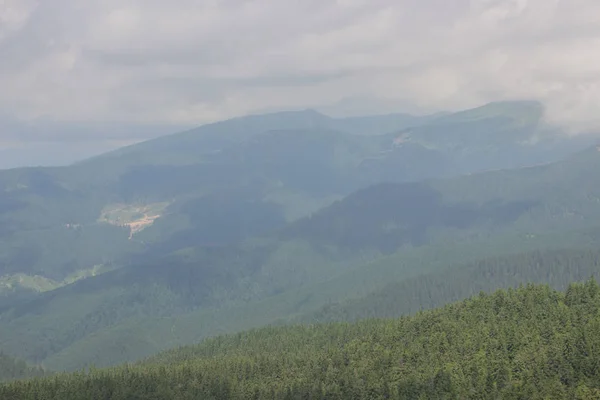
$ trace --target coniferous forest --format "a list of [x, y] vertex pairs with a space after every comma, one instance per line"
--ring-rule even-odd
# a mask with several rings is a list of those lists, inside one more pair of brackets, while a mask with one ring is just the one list
[[0, 0], [0, 400], [553, 400], [600, 400], [600, 59], [590, 51], [600, 39], [600, 0], [309, 1], [273, 0], [78, 1]]
[[600, 188], [600, 149], [592, 135], [568, 135], [560, 128], [549, 126], [542, 103], [517, 101], [486, 104], [474, 109], [424, 116], [382, 115], [335, 119], [315, 111], [281, 112], [236, 118], [131, 145], [70, 166], [0, 169], [0, 400], [268, 399], [600, 399]]
[[336, 323], [265, 328], [208, 339], [196, 346], [178, 348], [134, 364], [108, 369], [93, 370], [9, 383], [0, 386], [0, 398], [4, 400], [137, 399], [569, 399], [600, 399], [600, 285], [592, 279], [583, 283], [573, 283], [562, 293], [544, 285], [528, 285], [487, 294], [483, 292], [464, 301], [397, 319], [368, 319], [353, 323]]

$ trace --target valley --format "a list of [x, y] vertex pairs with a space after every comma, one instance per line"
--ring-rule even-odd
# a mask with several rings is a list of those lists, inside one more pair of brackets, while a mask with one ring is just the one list
[[0, 400], [600, 400], [600, 59], [593, 51], [600, 39], [600, 3], [593, 1], [464, 0], [460, 1], [272, 1], [268, 0], [82, 1], [0, 0]]
[[[397, 310], [395, 305], [380, 304], [385, 298], [396, 304], [395, 291], [406, 293], [447, 273], [446, 284], [459, 270], [475, 276], [496, 258], [521, 264], [537, 251], [543, 259], [554, 260], [557, 254], [574, 254], [569, 273], [546, 260], [540, 270], [500, 271], [485, 286], [446, 287], [435, 300], [425, 300], [423, 289], [415, 293], [419, 306], [436, 307], [474, 294], [473, 290], [495, 290], [523, 282], [550, 283], [556, 287], [594, 275], [595, 255], [576, 258], [595, 247], [598, 229], [600, 183], [593, 171], [600, 166], [600, 157], [590, 138], [568, 138], [542, 125], [539, 104], [518, 102], [490, 105], [423, 121], [408, 130], [388, 117], [369, 117], [354, 125], [312, 112], [280, 113], [230, 120], [138, 144], [67, 167], [3, 171], [0, 180], [5, 188], [3, 220], [6, 229], [0, 255], [3, 286], [0, 295], [0, 348], [14, 356], [57, 370], [76, 370], [90, 365], [107, 366], [139, 359], [171, 347], [193, 343], [210, 336], [272, 324], [357, 318], [364, 315], [363, 304], [377, 304], [380, 310]], [[387, 317], [416, 312], [410, 302]], [[45, 218], [31, 219], [37, 213]]]

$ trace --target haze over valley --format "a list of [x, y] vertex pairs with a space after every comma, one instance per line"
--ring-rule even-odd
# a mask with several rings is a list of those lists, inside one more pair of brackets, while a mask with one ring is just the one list
[[[591, 17], [596, 3], [523, 1], [387, 2], [336, 1], [317, 3], [221, 1], [210, 5], [195, 1], [128, 3], [60, 0], [53, 6], [38, 1], [10, 0], [0, 4], [0, 182], [0, 399], [378, 398], [597, 398], [600, 394], [600, 346], [598, 340], [600, 296], [600, 125], [597, 119], [597, 61], [586, 52], [599, 24]], [[276, 38], [264, 28], [279, 29]]]

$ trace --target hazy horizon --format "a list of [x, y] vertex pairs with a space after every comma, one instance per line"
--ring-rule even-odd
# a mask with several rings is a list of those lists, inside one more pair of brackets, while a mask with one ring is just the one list
[[[547, 120], [575, 133], [600, 127], [597, 108], [600, 98], [600, 56], [590, 51], [600, 40], [600, 3], [590, 0], [434, 0], [429, 2], [378, 0], [339, 0], [294, 2], [266, 0], [227, 0], [212, 2], [189, 0], [166, 2], [133, 0], [126, 4], [112, 0], [73, 1], [5, 0], [0, 4], [0, 118], [27, 124], [45, 119], [61, 126], [79, 125], [77, 143], [94, 142], [75, 151], [46, 149], [48, 156], [33, 148], [62, 141], [60, 129], [37, 129], [25, 134], [0, 123], [0, 144], [5, 164], [13, 164], [8, 158], [37, 160], [74, 159], [73, 153], [89, 154], [113, 147], [114, 140], [129, 143], [228, 118], [272, 110], [322, 109], [331, 115], [388, 113], [392, 112], [429, 113], [470, 108], [493, 101], [527, 99], [540, 101], [547, 107]], [[116, 120], [125, 127], [170, 127], [143, 133], [121, 129], [118, 134], [88, 127]]]
[[[273, 107], [246, 114], [233, 116], [229, 118], [208, 121], [194, 125], [163, 125], [135, 124], [124, 122], [101, 122], [91, 121], [87, 123], [82, 121], [64, 122], [41, 119], [30, 121], [14, 119], [0, 118], [0, 138], [3, 132], [14, 139], [0, 143], [0, 169], [46, 166], [66, 166], [116, 149], [162, 136], [174, 134], [212, 123], [252, 115], [265, 115], [286, 112], [298, 112], [312, 110], [333, 119], [342, 118], [380, 116], [396, 114], [422, 116], [450, 113], [444, 110], [432, 113], [397, 102], [371, 98], [349, 98], [333, 104], [309, 106], [302, 108], [289, 108]], [[460, 112], [466, 109], [454, 110]], [[491, 103], [477, 105], [484, 106]]]

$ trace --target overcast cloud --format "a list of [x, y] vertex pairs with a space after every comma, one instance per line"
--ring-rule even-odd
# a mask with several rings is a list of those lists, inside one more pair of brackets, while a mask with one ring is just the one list
[[549, 119], [578, 128], [600, 125], [600, 0], [159, 0], [0, 0], [0, 111], [15, 118], [45, 117], [65, 121], [125, 121], [139, 123], [196, 124], [272, 108], [300, 108], [334, 103], [346, 98], [386, 99], [427, 111], [454, 110], [502, 99], [539, 99], [547, 105]]

